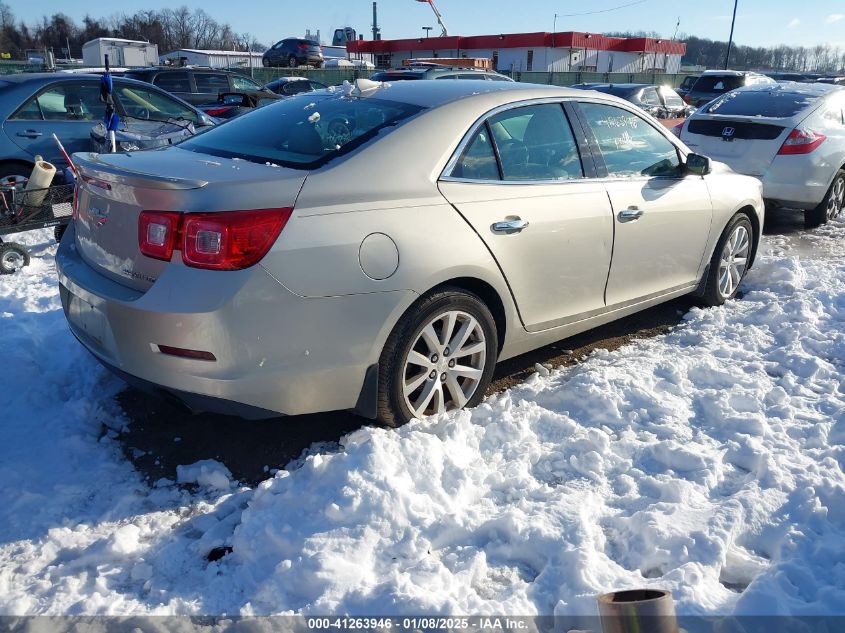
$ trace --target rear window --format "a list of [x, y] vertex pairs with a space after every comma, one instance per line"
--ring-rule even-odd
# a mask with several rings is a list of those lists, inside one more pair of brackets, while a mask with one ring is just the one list
[[350, 97], [338, 93], [279, 101], [221, 125], [180, 144], [183, 149], [229, 158], [238, 158], [255, 162], [267, 162], [298, 169], [313, 169], [351, 151], [376, 136], [381, 131], [399, 124], [423, 109], [419, 106], [375, 99]]
[[742, 116], [754, 116], [778, 118], [789, 118], [814, 105], [819, 100], [819, 96], [778, 91], [762, 90], [745, 90], [730, 93], [717, 99], [705, 108], [705, 112], [711, 114]]
[[744, 85], [743, 78], [740, 76], [729, 75], [725, 76], [713, 75], [708, 76], [701, 76], [694, 85], [693, 91], [710, 92], [714, 92], [718, 93], [725, 92], [738, 88]]
[[610, 85], [608, 86], [597, 86], [591, 89], [604, 93], [624, 98], [636, 93], [639, 88], [633, 89], [629, 87], [623, 87]]

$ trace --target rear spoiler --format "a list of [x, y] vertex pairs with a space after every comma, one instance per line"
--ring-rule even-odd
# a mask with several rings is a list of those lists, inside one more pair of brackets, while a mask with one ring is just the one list
[[176, 190], [190, 190], [204, 187], [210, 183], [204, 180], [169, 177], [114, 166], [102, 160], [99, 154], [88, 152], [73, 154], [73, 161], [83, 178], [87, 176], [105, 181], [136, 187], [143, 187], [149, 189]]

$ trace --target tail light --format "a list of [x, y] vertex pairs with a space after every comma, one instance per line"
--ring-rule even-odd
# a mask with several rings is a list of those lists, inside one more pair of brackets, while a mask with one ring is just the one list
[[808, 154], [814, 150], [825, 140], [825, 136], [811, 129], [805, 128], [795, 128], [790, 133], [777, 153], [780, 155], [795, 155]]
[[300, 43], [299, 45], [298, 43], [298, 48], [302, 50], [306, 50], [311, 47], [310, 46], [310, 45], [302, 43]]
[[690, 96], [688, 95], [684, 95], [682, 98], [685, 103], [692, 105], [692, 100]]
[[683, 128], [684, 123], [683, 121], [679, 123], [672, 127], [671, 131], [676, 137], [680, 139], [681, 137], [681, 132]]
[[143, 211], [139, 217], [139, 246], [142, 253], [149, 257], [166, 261], [170, 261], [174, 250], [178, 247], [180, 223], [181, 214], [176, 212], [153, 212]]
[[139, 218], [139, 247], [144, 255], [170, 262], [174, 250], [181, 250], [183, 263], [190, 267], [220, 270], [237, 270], [250, 267], [262, 259], [276, 240], [289, 219], [293, 208], [255, 210], [212, 213], [188, 213], [143, 211]]
[[223, 106], [219, 107], [211, 108], [204, 112], [210, 116], [218, 117], [232, 109], [235, 106]]

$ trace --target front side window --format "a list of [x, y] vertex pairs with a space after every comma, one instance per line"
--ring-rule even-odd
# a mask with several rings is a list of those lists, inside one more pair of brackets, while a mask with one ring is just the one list
[[680, 161], [676, 147], [666, 138], [641, 117], [625, 109], [609, 105], [583, 102], [579, 105], [597, 142], [609, 176], [674, 176], [680, 173]]
[[557, 180], [581, 178], [583, 173], [576, 141], [560, 104], [543, 104], [510, 109], [490, 118], [489, 123], [500, 157], [503, 180]]
[[132, 85], [121, 84], [117, 83], [115, 87], [115, 94], [121, 105], [126, 115], [135, 119], [165, 121], [169, 119], [180, 119], [197, 123], [201, 122], [197, 113], [165, 94], [154, 90]]
[[382, 101], [372, 97], [362, 98], [348, 97], [338, 94], [321, 95], [308, 99], [287, 99], [258, 109], [246, 116], [233, 119], [202, 134], [191, 138], [180, 144], [183, 149], [229, 158], [237, 158], [262, 163], [269, 162], [297, 169], [314, 169], [350, 151], [403, 122], [423, 109], [419, 106], [391, 101]]
[[75, 82], [70, 84], [55, 86], [41, 92], [37, 97], [29, 99], [14, 115], [13, 119], [67, 121], [94, 121], [103, 119], [105, 111], [105, 105], [99, 100], [99, 84], [92, 82]]

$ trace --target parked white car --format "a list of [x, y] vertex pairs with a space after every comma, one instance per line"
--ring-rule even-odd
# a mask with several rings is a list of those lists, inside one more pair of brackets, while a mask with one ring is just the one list
[[418, 417], [475, 405], [482, 399], [497, 362], [679, 296], [695, 292], [708, 306], [730, 300], [754, 259], [764, 215], [760, 183], [695, 154], [634, 105], [610, 95], [523, 83], [465, 80], [380, 83], [359, 79], [355, 85], [273, 103], [165, 150], [124, 154], [75, 154], [81, 175], [75, 215], [56, 256], [63, 305], [73, 333], [98, 359], [131, 382], [175, 396], [193, 408], [256, 417], [351, 409], [393, 425]]
[[732, 91], [701, 108], [678, 128], [679, 137], [693, 150], [727, 164], [737, 172], [761, 179], [764, 199], [772, 206], [803, 209], [807, 226], [817, 226], [841, 214], [845, 197], [845, 88], [828, 84], [787, 82], [778, 84], [749, 86]]

